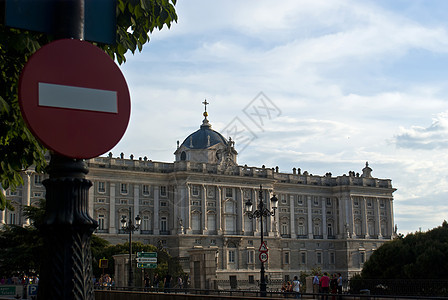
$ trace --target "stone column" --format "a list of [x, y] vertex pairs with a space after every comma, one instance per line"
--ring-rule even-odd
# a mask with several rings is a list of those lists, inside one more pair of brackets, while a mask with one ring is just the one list
[[362, 229], [361, 234], [364, 234], [366, 239], [367, 238], [370, 237], [369, 236], [367, 220], [367, 207], [366, 209], [367, 203], [367, 199], [364, 197], [363, 196], [361, 202], [361, 206], [362, 212], [361, 210], [362, 225]]
[[341, 196], [338, 198], [334, 198], [337, 199], [337, 204], [339, 209], [338, 220], [339, 224], [338, 233], [338, 238], [345, 238], [346, 236], [344, 224], [345, 224], [344, 219], [344, 213], [345, 209], [344, 202]]
[[393, 203], [393, 198], [391, 198], [386, 202], [389, 204], [388, 207], [388, 213], [387, 217], [388, 227], [387, 226], [388, 231], [386, 234], [390, 233], [391, 238], [392, 237], [394, 233], [394, 220]]
[[[290, 230], [291, 238], [296, 238], [295, 225], [295, 201], [292, 200], [290, 195], [289, 199], [290, 211]], [[277, 218], [278, 221], [278, 212], [276, 212]], [[295, 199], [295, 198], [293, 195], [293, 199]]]
[[159, 207], [160, 203], [159, 198], [160, 193], [159, 191], [159, 187], [160, 186], [156, 185], [154, 187], [154, 216], [153, 225], [154, 223], [153, 229], [154, 227], [153, 234], [155, 235], [159, 235], [160, 233], [159, 211], [160, 208]]
[[354, 234], [354, 221], [353, 204], [353, 200], [351, 196], [350, 195], [346, 195], [348, 196], [345, 196], [346, 206], [346, 215], [348, 227], [349, 236], [352, 237]]
[[118, 228], [115, 227], [116, 217], [116, 208], [115, 210], [116, 199], [115, 194], [116, 196], [116, 184], [111, 182], [110, 185], [110, 190], [109, 209], [109, 233], [112, 234], [118, 233]]
[[92, 186], [93, 187], [89, 189], [89, 196], [88, 207], [89, 215], [95, 218], [94, 209], [95, 191], [96, 185], [95, 187], [95, 182], [93, 182]]
[[222, 189], [220, 186], [216, 186], [217, 204], [216, 213], [217, 211], [216, 222], [216, 226], [218, 235], [222, 235], [222, 194]]
[[380, 238], [382, 237], [380, 219], [380, 212], [379, 199], [377, 198], [375, 198], [375, 203], [374, 201], [375, 209], [375, 229], [377, 237]]
[[207, 229], [206, 217], [207, 217], [206, 196], [206, 186], [204, 185], [202, 185], [201, 202], [201, 217], [202, 229], [202, 233], [203, 233], [208, 230]]
[[[6, 224], [6, 209], [1, 211], [0, 212], [0, 225], [2, 224]], [[7, 198], [6, 197], [6, 190], [4, 190], [1, 186], [0, 184], [0, 193], [2, 193], [3, 197]]]
[[186, 187], [186, 213], [187, 211], [185, 228], [187, 234], [191, 234], [192, 233], [191, 226], [191, 203], [190, 199], [191, 191], [190, 184], [187, 184]]
[[307, 196], [307, 203], [308, 221], [308, 237], [309, 239], [313, 239], [313, 230], [312, 213], [312, 196]]
[[237, 204], [236, 207], [237, 212], [236, 223], [236, 230], [237, 234], [243, 234], [244, 236], [244, 225], [243, 221], [244, 209], [244, 197], [243, 192], [241, 187], [237, 188], [236, 189], [236, 199], [235, 199]]
[[29, 219], [24, 216], [23, 206], [30, 206], [31, 186], [30, 177], [32, 173], [32, 171], [25, 171], [23, 178], [24, 179], [24, 183], [22, 191], [23, 191], [22, 198], [22, 208], [20, 214], [21, 212], [22, 219], [21, 221], [22, 225], [29, 225], [30, 223]]
[[327, 223], [326, 203], [326, 199], [325, 197], [321, 197], [322, 213], [322, 229], [323, 239], [327, 239], [328, 238]]
[[[140, 214], [139, 209], [139, 201], [140, 197], [139, 190], [139, 184], [134, 184], [134, 193], [133, 197], [134, 205], [134, 211], [133, 222], [135, 225], [135, 218]], [[134, 233], [135, 235], [139, 235], [140, 234], [140, 230], [136, 230]]]

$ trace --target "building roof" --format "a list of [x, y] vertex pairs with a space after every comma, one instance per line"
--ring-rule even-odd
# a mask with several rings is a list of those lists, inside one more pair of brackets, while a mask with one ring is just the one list
[[212, 129], [210, 124], [207, 118], [207, 114], [205, 111], [204, 115], [205, 117], [201, 126], [200, 125], [200, 129], [189, 135], [183, 142], [181, 146], [184, 146], [190, 149], [206, 149], [216, 144], [221, 143], [227, 146], [228, 142], [219, 132]]

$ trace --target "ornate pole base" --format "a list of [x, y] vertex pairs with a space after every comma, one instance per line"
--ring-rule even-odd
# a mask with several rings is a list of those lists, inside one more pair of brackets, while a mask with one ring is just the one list
[[88, 215], [88, 190], [93, 184], [84, 177], [89, 172], [84, 161], [72, 159], [52, 154], [49, 170], [50, 178], [42, 182], [46, 188], [46, 214], [42, 231], [44, 235], [44, 246], [46, 253], [44, 262], [42, 266], [38, 292], [38, 299], [47, 300], [58, 299], [79, 300], [94, 299], [92, 276], [92, 261], [90, 245], [91, 236], [98, 223]]

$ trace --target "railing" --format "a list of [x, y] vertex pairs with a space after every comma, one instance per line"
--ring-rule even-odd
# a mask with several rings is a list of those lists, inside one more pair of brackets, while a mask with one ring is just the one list
[[[96, 286], [95, 288], [96, 292], [112, 293], [121, 291], [141, 293], [161, 293], [182, 294], [219, 296], [234, 297], [261, 297], [258, 285], [255, 289], [246, 290], [244, 289], [203, 289], [181, 288], [176, 287], [170, 288], [149, 288], [135, 287], [131, 288], [125, 287], [106, 287]], [[331, 293], [327, 294], [321, 293], [300, 293], [303, 299], [326, 299], [324, 298], [333, 299], [353, 300], [370, 299], [368, 300], [385, 299], [420, 299], [435, 300], [448, 299], [445, 297], [397, 295], [374, 295], [368, 292], [368, 290], [365, 290], [358, 294], [353, 294], [345, 293], [341, 294]], [[269, 299], [294, 298], [297, 295], [293, 292], [283, 292], [279, 290], [273, 290], [268, 287], [266, 298]], [[126, 297], [130, 297], [128, 293]]]

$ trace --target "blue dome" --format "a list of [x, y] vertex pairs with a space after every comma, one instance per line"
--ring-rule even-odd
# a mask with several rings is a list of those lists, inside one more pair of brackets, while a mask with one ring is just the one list
[[209, 123], [207, 119], [204, 119], [203, 123], [200, 128], [200, 129], [195, 132], [191, 134], [183, 141], [182, 145], [190, 149], [205, 149], [222, 142], [225, 146], [228, 143], [224, 137], [219, 133], [211, 129], [211, 125]]

